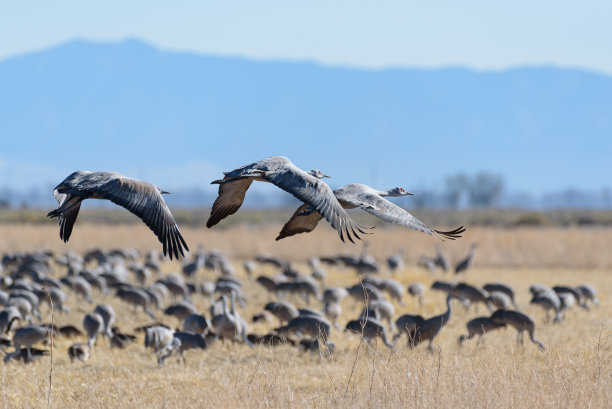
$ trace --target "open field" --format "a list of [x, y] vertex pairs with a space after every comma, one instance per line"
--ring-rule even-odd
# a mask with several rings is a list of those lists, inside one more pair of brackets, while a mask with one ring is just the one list
[[[511, 229], [468, 227], [461, 240], [440, 243], [451, 261], [457, 261], [465, 257], [470, 243], [475, 241], [479, 245], [476, 256], [476, 265], [498, 267], [612, 268], [612, 228], [595, 227], [547, 228], [524, 227]], [[281, 228], [281, 224], [273, 223], [258, 227], [250, 227], [243, 225], [225, 228], [221, 226], [210, 229], [203, 227], [191, 227], [181, 228], [182, 234], [193, 252], [201, 245], [205, 250], [218, 249], [235, 259], [246, 259], [260, 253], [269, 253], [295, 261], [304, 261], [313, 256], [344, 254], [360, 254], [361, 244], [342, 243], [336, 234], [326, 223], [322, 223], [315, 231], [279, 241], [274, 240]], [[69, 249], [81, 252], [97, 247], [107, 250], [120, 247], [136, 248], [142, 251], [153, 249], [161, 250], [161, 245], [147, 227], [141, 223], [122, 225], [103, 225], [77, 222], [69, 242], [65, 244], [59, 238], [57, 224], [1, 224], [0, 251], [31, 251], [35, 249], [48, 249], [57, 252], [64, 252]], [[370, 244], [369, 253], [382, 260], [402, 248], [406, 249], [406, 260], [410, 263], [416, 263], [420, 255], [434, 255], [436, 239], [407, 229], [377, 227], [371, 231], [372, 235], [364, 236]], [[179, 264], [168, 263], [178, 271]]]
[[[380, 343], [373, 348], [360, 345], [358, 337], [334, 330], [331, 339], [339, 346], [331, 359], [284, 346], [271, 349], [216, 342], [209, 350], [187, 352], [187, 366], [170, 357], [163, 368], [158, 368], [153, 353], [142, 346], [142, 337], [124, 350], [110, 349], [107, 339], [101, 339], [87, 364], [69, 362], [66, 351], [73, 340], [55, 338], [51, 400], [51, 407], [169, 407], [273, 407], [352, 407], [497, 407], [501, 408], [546, 407], [608, 408], [612, 406], [612, 251], [612, 229], [596, 228], [496, 229], [474, 228], [460, 241], [443, 243], [443, 249], [454, 262], [464, 256], [471, 241], [478, 242], [475, 267], [461, 278], [469, 283], [504, 282], [515, 287], [519, 305], [536, 321], [536, 337], [547, 346], [543, 353], [527, 339], [524, 347], [517, 346], [513, 328], [488, 333], [481, 347], [474, 338], [461, 348], [456, 344], [469, 319], [488, 314], [484, 309], [467, 311], [455, 301], [453, 315], [436, 340], [433, 354], [422, 345], [411, 351], [400, 338], [397, 353], [392, 353]], [[247, 308], [238, 312], [249, 321], [271, 298], [243, 274], [240, 262], [262, 252], [294, 259], [302, 273], [308, 273], [305, 261], [310, 256], [360, 252], [362, 247], [341, 243], [336, 234], [324, 225], [312, 233], [277, 242], [273, 239], [281, 226], [273, 225], [255, 229], [242, 226], [223, 229], [186, 228], [181, 231], [193, 251], [199, 246], [221, 249], [233, 259], [249, 301]], [[57, 225], [2, 225], [0, 253], [49, 249], [57, 253], [102, 248], [132, 247], [142, 250], [162, 248], [147, 228], [141, 224], [109, 226], [77, 223], [69, 244], [59, 241]], [[369, 238], [371, 254], [381, 260], [405, 246], [407, 266], [393, 277], [405, 285], [418, 280], [429, 286], [435, 279], [454, 279], [451, 275], [431, 274], [414, 265], [420, 254], [434, 254], [434, 238], [398, 229], [377, 229]], [[48, 356], [27, 366], [15, 361], [1, 367], [0, 404], [7, 408], [46, 406], [50, 364]], [[544, 323], [544, 311], [529, 304], [528, 285], [536, 282], [549, 285], [591, 283], [598, 289], [601, 305], [589, 311], [574, 306], [560, 324]], [[118, 314], [117, 324], [125, 331], [152, 320], [141, 311], [135, 314], [121, 300], [95, 292], [95, 301], [110, 303]], [[406, 306], [395, 305], [395, 317], [405, 313], [417, 313], [427, 317], [444, 312], [444, 295], [429, 291], [421, 308], [414, 299], [406, 298]], [[71, 323], [81, 327], [83, 316], [96, 306], [80, 303], [69, 293], [70, 314], [56, 314], [55, 321], [60, 325]], [[353, 272], [329, 267], [326, 285], [352, 285], [358, 281]], [[358, 315], [360, 307], [350, 299], [344, 299], [341, 325]], [[263, 333], [279, 325], [277, 321], [249, 325], [250, 332]], [[195, 307], [208, 315], [209, 299], [193, 296]], [[156, 312], [158, 319], [175, 328], [180, 324], [177, 319]], [[164, 263], [164, 273], [181, 271], [177, 261]], [[201, 272], [198, 280], [215, 280], [213, 273]], [[257, 274], [275, 274], [271, 267], [259, 268]], [[51, 320], [47, 308], [42, 306], [43, 318]], [[299, 306], [306, 306], [302, 299], [290, 298]], [[56, 276], [65, 275], [64, 269], [56, 266]], [[321, 304], [312, 302], [311, 307], [319, 309]]]

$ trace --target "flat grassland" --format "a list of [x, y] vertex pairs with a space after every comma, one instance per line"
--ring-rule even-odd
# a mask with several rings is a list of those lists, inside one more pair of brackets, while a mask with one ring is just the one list
[[[459, 348], [457, 341], [469, 319], [489, 313], [482, 307], [467, 311], [457, 302], [453, 302], [453, 315], [434, 342], [434, 352], [428, 352], [423, 345], [408, 350], [405, 337], [399, 340], [394, 354], [379, 342], [371, 347], [361, 344], [357, 336], [333, 330], [332, 337], [338, 348], [331, 358], [303, 352], [289, 346], [248, 348], [242, 345], [217, 342], [205, 351], [188, 351], [186, 365], [172, 357], [159, 369], [152, 351], [144, 349], [142, 339], [122, 350], [110, 349], [107, 339], [100, 339], [87, 364], [70, 363], [66, 351], [71, 343], [83, 340], [54, 339], [51, 408], [160, 407], [177, 408], [196, 407], [322, 407], [327, 408], [352, 407], [458, 407], [539, 408], [543, 407], [610, 408], [612, 399], [612, 229], [597, 228], [487, 229], [470, 229], [462, 240], [442, 243], [443, 251], [455, 262], [464, 256], [471, 242], [478, 242], [475, 267], [460, 279], [470, 283], [505, 282], [516, 288], [519, 306], [536, 321], [536, 337], [547, 346], [543, 353], [525, 337], [525, 346], [517, 345], [515, 332], [511, 327], [487, 334], [482, 345], [474, 338]], [[241, 262], [259, 253], [268, 253], [293, 259], [302, 273], [309, 273], [305, 262], [310, 256], [343, 253], [357, 254], [362, 247], [341, 243], [336, 234], [324, 225], [312, 233], [277, 242], [273, 240], [280, 226], [274, 225], [253, 229], [241, 226], [213, 229], [183, 229], [183, 233], [193, 252], [200, 245], [221, 250], [232, 258], [248, 299], [248, 308], [238, 310], [247, 321], [272, 298], [242, 273]], [[49, 249], [59, 254], [69, 249], [80, 252], [93, 248], [133, 247], [142, 250], [162, 248], [145, 225], [109, 226], [77, 223], [69, 244], [59, 241], [57, 225], [1, 225], [0, 253]], [[455, 280], [453, 274], [431, 274], [415, 265], [419, 255], [435, 253], [434, 239], [404, 229], [377, 229], [368, 237], [370, 253], [382, 261], [403, 246], [406, 250], [406, 267], [393, 276], [405, 285], [418, 280], [429, 286], [435, 279]], [[19, 362], [0, 364], [0, 405], [7, 407], [46, 407], [51, 361], [46, 356], [27, 366]], [[601, 305], [588, 311], [574, 306], [559, 325], [545, 322], [545, 312], [529, 304], [528, 285], [538, 282], [549, 285], [591, 283], [598, 289]], [[395, 304], [395, 317], [405, 313], [417, 313], [429, 317], [444, 312], [444, 295], [428, 290], [423, 307], [405, 295], [406, 306]], [[116, 298], [95, 293], [95, 302], [109, 302], [118, 314], [117, 324], [125, 332], [152, 320], [141, 311], [135, 313]], [[83, 316], [96, 306], [81, 302], [69, 293], [70, 314], [54, 314], [58, 325], [73, 324], [81, 328]], [[337, 268], [328, 268], [327, 286], [348, 285], [359, 281], [353, 272]], [[357, 317], [361, 307], [349, 299], [343, 300], [341, 324]], [[249, 325], [250, 332], [264, 333], [279, 325], [277, 321]], [[192, 300], [198, 309], [208, 315], [209, 300], [197, 295]], [[175, 328], [179, 321], [156, 311], [159, 320]], [[164, 273], [181, 271], [179, 262], [164, 263]], [[272, 267], [259, 267], [256, 274], [274, 275]], [[215, 280], [212, 272], [200, 272], [198, 280]], [[44, 305], [41, 312], [47, 322], [52, 318]], [[299, 306], [307, 306], [302, 299], [289, 298]], [[66, 273], [56, 265], [56, 277]], [[314, 302], [309, 306], [319, 309], [321, 304]]]

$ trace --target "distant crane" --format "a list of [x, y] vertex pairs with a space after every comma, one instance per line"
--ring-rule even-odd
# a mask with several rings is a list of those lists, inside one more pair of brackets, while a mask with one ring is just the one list
[[474, 251], [477, 246], [477, 244], [476, 243], [472, 243], [467, 257], [456, 265], [455, 270], [455, 274], [458, 274], [464, 272], [470, 268], [472, 266], [474, 258]]
[[168, 193], [150, 183], [126, 177], [116, 172], [93, 172], [82, 170], [71, 174], [54, 189], [53, 194], [59, 204], [59, 208], [48, 213], [49, 218], [59, 217], [60, 227], [60, 238], [66, 243], [69, 239], [82, 201], [89, 198], [98, 199], [106, 199], [125, 208], [142, 219], [145, 224], [154, 232], [163, 246], [164, 255], [169, 254], [170, 258], [184, 256], [184, 249], [189, 251], [187, 244], [183, 238], [169, 209], [163, 199], [162, 194]]
[[441, 268], [445, 274], [450, 268], [450, 264], [448, 260], [444, 255], [442, 252], [441, 246], [437, 242], [436, 244], [436, 256], [433, 260], [435, 266]]
[[224, 179], [212, 181], [212, 184], [219, 184], [219, 195], [214, 203], [206, 226], [210, 228], [226, 217], [232, 215], [241, 207], [247, 190], [254, 180], [269, 182], [286, 191], [305, 203], [328, 221], [339, 234], [343, 242], [345, 235], [353, 243], [352, 235], [359, 239], [357, 232], [365, 233], [348, 215], [337, 200], [329, 186], [320, 179], [328, 176], [317, 170], [306, 172], [300, 169], [285, 157], [278, 156], [264, 159], [226, 173]]
[[387, 262], [388, 270], [389, 274], [393, 274], [396, 270], [400, 270], [403, 269], [404, 265], [404, 261], [405, 249], [401, 248], [397, 253], [389, 257], [388, 256]]
[[517, 333], [517, 343], [523, 344], [523, 333], [524, 331], [528, 332], [531, 341], [538, 346], [541, 351], [545, 350], [544, 344], [534, 338], [535, 325], [534, 321], [528, 316], [517, 311], [507, 310], [500, 309], [494, 312], [489, 318], [494, 322], [510, 325], [516, 329]]
[[[432, 229], [402, 208], [383, 198], [387, 196], [403, 196], [412, 194], [399, 187], [385, 191], [377, 190], [362, 184], [349, 184], [332, 192], [341, 206], [345, 209], [359, 208], [368, 212], [386, 222], [397, 224], [428, 234], [453, 240], [460, 237], [466, 229], [462, 226], [450, 231], [441, 231]], [[283, 227], [276, 240], [291, 236], [296, 234], [310, 232], [316, 227], [320, 219], [324, 216], [319, 213], [317, 208], [314, 208], [307, 203], [298, 208], [291, 218]]]
[[433, 350], [432, 344], [434, 339], [448, 322], [451, 315], [451, 299], [458, 298], [450, 293], [446, 299], [446, 304], [447, 310], [442, 314], [426, 319], [419, 315], [413, 315], [407, 314], [403, 315], [396, 320], [396, 325], [399, 331], [394, 337], [395, 342], [405, 332], [408, 336], [408, 344], [411, 348], [416, 346], [424, 340], [429, 340], [428, 350]]

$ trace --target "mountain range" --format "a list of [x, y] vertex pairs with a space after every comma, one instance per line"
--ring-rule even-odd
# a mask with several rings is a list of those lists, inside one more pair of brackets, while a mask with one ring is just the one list
[[480, 72], [463, 68], [366, 70], [353, 67], [322, 66], [312, 62], [260, 61], [240, 57], [200, 55], [162, 50], [134, 38], [113, 44], [77, 40], [49, 49], [0, 61], [0, 189], [49, 189], [75, 169], [112, 170], [150, 180], [167, 189], [197, 188], [212, 191], [208, 184], [224, 172], [267, 156], [285, 155], [304, 169], [319, 168], [331, 176], [332, 187], [359, 181], [385, 189], [400, 185], [411, 191], [438, 186], [450, 174], [483, 170], [503, 174], [509, 190], [535, 195], [570, 187], [591, 190], [611, 187], [612, 121], [612, 77], [600, 73], [553, 67], [524, 67], [494, 72]]

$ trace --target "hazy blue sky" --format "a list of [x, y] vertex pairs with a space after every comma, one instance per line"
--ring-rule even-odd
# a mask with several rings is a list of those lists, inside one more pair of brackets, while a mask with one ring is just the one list
[[252, 1], [119, 1], [115, 0], [95, 1], [70, 0], [48, 1], [0, 1], [0, 58], [42, 49], [77, 37], [98, 40], [116, 40], [131, 36], [140, 37], [165, 48], [209, 53], [241, 55], [259, 58], [314, 60], [325, 63], [372, 67], [391, 66], [436, 66], [459, 65], [482, 69], [499, 69], [511, 66], [547, 64], [585, 68], [612, 74], [612, 1], [515, 0], [510, 2], [483, 0], [441, 1], [385, 1], [381, 2], [264, 0]]

